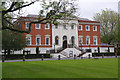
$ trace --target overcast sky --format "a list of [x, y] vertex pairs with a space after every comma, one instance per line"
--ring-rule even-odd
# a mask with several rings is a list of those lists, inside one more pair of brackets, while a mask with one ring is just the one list
[[[78, 7], [77, 5], [78, 9], [78, 12], [76, 12], [80, 14], [79, 18], [80, 17], [83, 18], [87, 18], [93, 20], [93, 15], [94, 17], [95, 13], [101, 12], [101, 9], [107, 9], [105, 8], [111, 9], [117, 12], [118, 12], [118, 3], [120, 0], [77, 0]], [[24, 16], [26, 16], [28, 14], [36, 14], [37, 15], [38, 14], [40, 9], [41, 9], [40, 4], [41, 3], [37, 2], [36, 3], [24, 9]]]

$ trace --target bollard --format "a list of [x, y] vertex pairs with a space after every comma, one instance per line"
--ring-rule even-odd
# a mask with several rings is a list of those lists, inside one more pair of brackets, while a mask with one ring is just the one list
[[117, 58], [117, 53], [115, 53], [115, 58]]
[[44, 55], [42, 55], [41, 58], [42, 62], [44, 58]]
[[58, 60], [60, 60], [60, 55], [58, 55]]
[[25, 55], [23, 55], [23, 61], [25, 61]]
[[74, 59], [76, 59], [76, 55], [74, 55]]
[[5, 61], [5, 57], [3, 55], [2, 57], [2, 62], [4, 62]]
[[102, 58], [104, 58], [104, 54], [102, 54]]
[[83, 59], [83, 57], [80, 58]]
[[88, 54], [88, 58], [90, 59], [90, 54]]

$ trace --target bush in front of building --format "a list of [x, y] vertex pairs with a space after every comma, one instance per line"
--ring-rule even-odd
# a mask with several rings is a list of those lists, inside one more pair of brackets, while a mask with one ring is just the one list
[[108, 53], [110, 53], [110, 48], [108, 46]]
[[39, 54], [39, 47], [37, 45], [36, 50], [36, 54]]
[[[94, 57], [98, 56], [102, 56], [103, 53], [105, 57], [106, 56], [115, 56], [115, 53], [113, 52], [106, 52], [102, 53], [92, 53], [93, 58]], [[120, 53], [117, 53], [118, 56], [120, 56]]]
[[[43, 58], [51, 58], [50, 54], [32, 54], [29, 54], [25, 55], [25, 58], [28, 59], [32, 59], [41, 58], [42, 55], [45, 57]], [[5, 57], [5, 60], [12, 60], [19, 59], [23, 59], [23, 54], [13, 54], [9, 55], [1, 55]]]

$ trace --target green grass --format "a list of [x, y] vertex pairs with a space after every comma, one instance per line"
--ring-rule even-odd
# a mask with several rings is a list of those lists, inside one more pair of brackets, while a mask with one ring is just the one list
[[100, 59], [96, 60], [92, 59], [74, 60], [61, 60], [45, 61], [37, 61], [21, 62], [12, 62], [8, 63], [6, 62], [2, 64], [3, 68], [2, 66], [3, 72], [3, 78], [118, 78], [118, 59], [116, 58], [111, 58], [107, 59]]

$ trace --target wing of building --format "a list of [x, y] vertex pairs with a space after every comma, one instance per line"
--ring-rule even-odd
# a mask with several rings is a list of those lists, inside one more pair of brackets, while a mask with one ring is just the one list
[[[90, 48], [93, 49], [93, 50], [99, 46], [100, 46], [100, 22], [96, 21], [92, 21], [88, 19], [84, 18], [75, 18], [77, 19], [66, 20], [60, 19], [56, 20], [60, 23], [58, 25], [48, 24], [50, 23], [44, 24], [32, 24], [31, 30], [30, 34], [25, 34], [26, 37], [27, 47], [24, 48], [26, 49], [35, 50], [37, 46], [39, 47], [42, 52], [42, 53], [46, 53], [47, 50], [54, 49], [63, 48], [72, 47], [76, 47], [74, 46], [84, 49]], [[20, 19], [22, 19], [21, 23], [24, 30], [28, 30], [28, 26], [30, 21], [38, 20], [37, 19], [37, 15], [29, 15], [25, 17], [20, 17]]]

